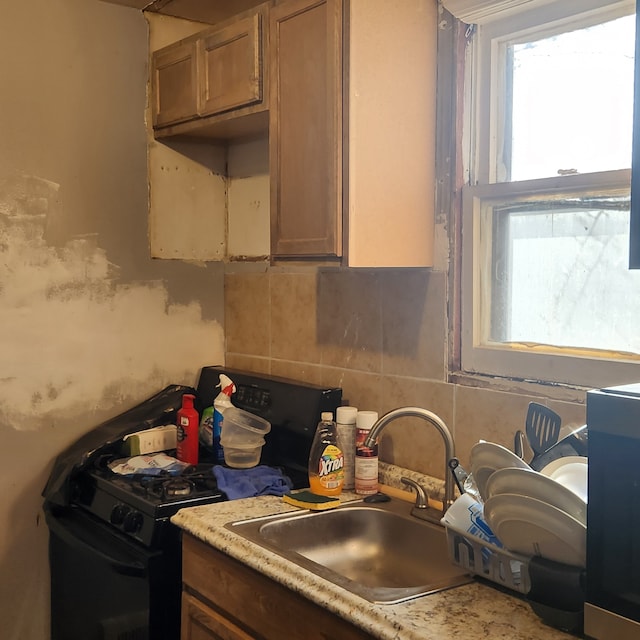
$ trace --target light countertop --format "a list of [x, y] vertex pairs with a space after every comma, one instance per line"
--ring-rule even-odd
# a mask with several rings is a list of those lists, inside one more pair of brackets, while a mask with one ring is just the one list
[[[441, 640], [450, 638], [476, 640], [490, 637], [494, 640], [569, 640], [576, 637], [547, 626], [534, 614], [527, 603], [521, 598], [478, 582], [393, 605], [381, 605], [373, 604], [323, 579], [276, 554], [253, 543], [225, 528], [229, 522], [297, 510], [276, 497], [263, 496], [182, 509], [172, 518], [172, 522], [199, 539], [245, 564], [361, 628], [373, 636], [385, 640]], [[340, 498], [345, 501], [358, 497], [347, 493]]]

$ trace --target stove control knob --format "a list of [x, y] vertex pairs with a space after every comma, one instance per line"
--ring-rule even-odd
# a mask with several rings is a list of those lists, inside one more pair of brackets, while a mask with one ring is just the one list
[[123, 528], [125, 532], [130, 533], [134, 533], [138, 532], [141, 528], [143, 523], [143, 517], [141, 513], [137, 511], [131, 511], [125, 516], [123, 524]]
[[115, 525], [121, 525], [130, 511], [130, 508], [127, 506], [122, 504], [118, 504], [113, 507], [110, 516], [110, 522]]

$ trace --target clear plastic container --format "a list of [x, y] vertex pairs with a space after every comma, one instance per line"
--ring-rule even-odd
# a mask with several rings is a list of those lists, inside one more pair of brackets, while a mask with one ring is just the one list
[[252, 444], [261, 447], [264, 442], [264, 437], [271, 429], [271, 424], [266, 420], [252, 413], [233, 407], [229, 407], [224, 412], [224, 418], [222, 426], [221, 441], [223, 447]]
[[259, 463], [262, 449], [265, 442], [264, 438], [260, 437], [257, 442], [245, 443], [235, 442], [229, 443], [223, 434], [221, 441], [224, 453], [224, 461], [229, 467], [240, 468], [250, 468], [255, 466]]

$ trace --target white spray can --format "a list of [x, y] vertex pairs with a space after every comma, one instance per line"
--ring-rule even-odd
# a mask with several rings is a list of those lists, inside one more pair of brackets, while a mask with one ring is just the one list
[[344, 464], [344, 479], [343, 490], [353, 490], [355, 486], [355, 465], [356, 443], [356, 418], [358, 411], [356, 407], [348, 406], [339, 406], [336, 411], [337, 438], [338, 446], [341, 450], [343, 454]]

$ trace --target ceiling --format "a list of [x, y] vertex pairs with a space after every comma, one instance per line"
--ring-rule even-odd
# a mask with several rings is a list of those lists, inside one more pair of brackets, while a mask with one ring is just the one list
[[135, 0], [102, 0], [102, 1], [146, 11], [154, 12], [186, 19], [213, 24], [227, 19], [241, 12], [263, 3], [263, 0]]

